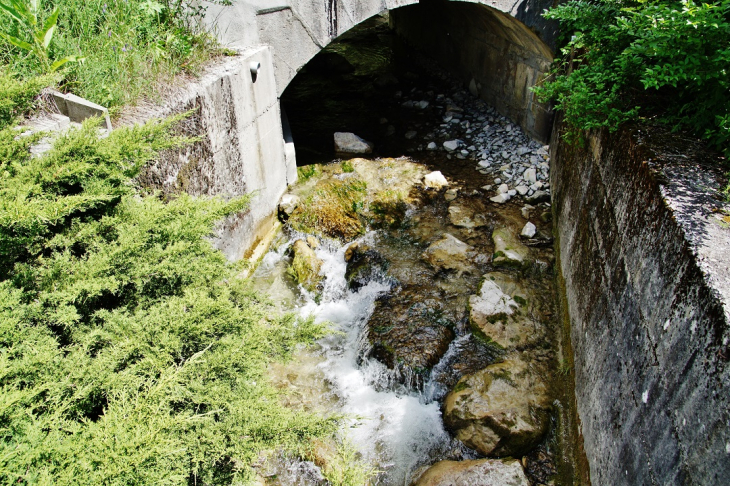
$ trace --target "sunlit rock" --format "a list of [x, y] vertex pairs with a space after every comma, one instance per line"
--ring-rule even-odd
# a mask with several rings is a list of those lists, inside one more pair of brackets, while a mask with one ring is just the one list
[[492, 237], [495, 248], [494, 252], [493, 263], [496, 266], [520, 266], [527, 262], [530, 254], [528, 248], [522, 244], [509, 228], [504, 227], [493, 230]]
[[487, 456], [500, 457], [524, 455], [540, 442], [549, 428], [551, 399], [546, 385], [538, 370], [534, 369], [520, 357], [516, 355], [501, 363], [492, 365], [476, 373], [464, 376], [445, 399], [444, 410], [444, 421], [455, 433], [456, 437], [470, 447]]
[[368, 154], [372, 153], [373, 145], [353, 133], [347, 132], [336, 132], [334, 135], [334, 142], [335, 152], [339, 154]]
[[313, 249], [303, 240], [296, 240], [292, 246], [293, 258], [289, 271], [290, 275], [300, 284], [309, 291], [316, 291], [324, 277], [320, 273], [323, 262], [316, 255]]
[[529, 486], [530, 484], [519, 461], [514, 459], [499, 460], [495, 459], [483, 459], [479, 460], [451, 461], [442, 461], [435, 464], [425, 471], [411, 486]]
[[441, 270], [454, 270], [460, 273], [469, 271], [473, 268], [468, 254], [473, 248], [469, 245], [461, 241], [450, 234], [446, 233], [443, 237], [430, 245], [422, 255], [427, 262], [436, 269]]

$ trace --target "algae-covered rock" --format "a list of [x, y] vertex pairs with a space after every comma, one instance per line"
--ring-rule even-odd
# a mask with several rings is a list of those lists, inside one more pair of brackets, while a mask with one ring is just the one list
[[496, 266], [521, 266], [529, 262], [530, 256], [530, 252], [528, 248], [520, 242], [518, 237], [508, 228], [504, 227], [493, 230], [492, 237], [495, 248], [494, 252], [493, 263]]
[[534, 369], [519, 356], [515, 355], [506, 361], [492, 365], [476, 373], [464, 376], [444, 400], [444, 421], [455, 433], [456, 437], [470, 447], [487, 456], [499, 457], [524, 455], [541, 441], [549, 427], [551, 402], [547, 386], [539, 371]]
[[519, 461], [514, 459], [483, 459], [479, 460], [451, 461], [441, 461], [435, 464], [425, 471], [411, 486], [529, 486], [530, 484]]
[[477, 294], [469, 297], [469, 315], [471, 328], [475, 336], [488, 342], [493, 343], [504, 349], [522, 348], [540, 343], [545, 339], [545, 327], [531, 317], [535, 314], [535, 296], [510, 275], [499, 272], [493, 272], [486, 275]]
[[425, 251], [422, 256], [433, 267], [438, 270], [455, 270], [460, 273], [472, 271], [473, 267], [470, 261], [469, 252], [473, 250], [471, 246], [459, 240], [450, 234], [445, 233], [442, 238], [431, 244]]
[[300, 284], [309, 291], [313, 291], [317, 290], [324, 277], [320, 274], [320, 270], [323, 263], [316, 255], [313, 249], [309, 247], [304, 240], [296, 240], [292, 246], [293, 259], [289, 269], [289, 274]]
[[345, 257], [347, 264], [345, 275], [348, 286], [351, 290], [356, 291], [364, 286], [374, 278], [379, 277], [384, 277], [388, 264], [384, 257], [377, 252], [364, 245], [352, 244], [346, 251]]
[[326, 237], [348, 240], [356, 237], [364, 232], [364, 225], [358, 212], [363, 206], [365, 200], [367, 185], [355, 176], [341, 180], [335, 179], [326, 179], [318, 182], [311, 193], [306, 197], [292, 213], [288, 222], [293, 229], [307, 233], [313, 233]]
[[454, 337], [453, 322], [443, 311], [440, 293], [431, 287], [414, 287], [397, 290], [383, 297], [376, 302], [375, 308], [368, 322], [368, 338], [372, 346], [370, 354], [390, 368], [399, 370], [406, 374], [422, 374], [438, 363], [447, 350]]

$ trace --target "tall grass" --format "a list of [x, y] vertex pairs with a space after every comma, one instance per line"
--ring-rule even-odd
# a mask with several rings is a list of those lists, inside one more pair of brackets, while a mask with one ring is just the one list
[[[131, 103], [143, 96], [151, 96], [158, 86], [180, 73], [194, 73], [205, 61], [218, 52], [216, 45], [212, 38], [196, 26], [196, 19], [202, 12], [181, 2], [146, 0], [48, 0], [42, 5], [46, 18], [55, 7], [59, 7], [58, 27], [49, 48], [49, 58], [54, 59], [70, 55], [85, 56], [85, 62], [69, 64], [61, 72], [61, 88], [106, 106], [113, 107]], [[43, 67], [38, 60], [8, 43], [0, 42], [0, 64], [4, 64], [12, 71], [27, 79], [42, 73]], [[0, 12], [0, 31], [23, 37], [19, 24], [8, 15]]]

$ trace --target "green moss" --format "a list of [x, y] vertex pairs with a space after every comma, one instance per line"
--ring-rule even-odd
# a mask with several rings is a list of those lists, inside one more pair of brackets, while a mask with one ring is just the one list
[[518, 304], [522, 306], [524, 306], [527, 304], [527, 300], [524, 298], [518, 295], [515, 295], [513, 298], [514, 301]]
[[345, 173], [351, 173], [355, 170], [353, 165], [351, 161], [349, 160], [344, 160], [346, 161], [342, 161], [341, 166], [342, 171]]

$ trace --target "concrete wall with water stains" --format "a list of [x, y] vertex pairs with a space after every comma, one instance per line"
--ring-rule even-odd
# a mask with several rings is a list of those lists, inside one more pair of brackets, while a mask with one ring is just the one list
[[[202, 77], [171, 97], [168, 103], [152, 112], [145, 113], [146, 117], [161, 117], [194, 109], [192, 116], [181, 124], [181, 133], [201, 139], [189, 147], [164, 153], [160, 159], [145, 169], [139, 178], [141, 183], [165, 194], [172, 194], [183, 191], [193, 195], [219, 196], [226, 198], [250, 194], [252, 198], [249, 209], [243, 213], [230, 217], [221, 224], [215, 244], [232, 260], [242, 259], [254, 245], [268, 233], [274, 223], [278, 202], [288, 185], [296, 181], [296, 162], [282, 130], [282, 121], [276, 89], [271, 51], [269, 47], [248, 49], [238, 56], [229, 57], [210, 67]], [[251, 62], [261, 63], [259, 75], [253, 76], [249, 67]]]
[[526, 25], [510, 15], [490, 7], [462, 2], [431, 1], [395, 10], [391, 14], [391, 22], [399, 36], [405, 39], [415, 48], [437, 61], [468, 85], [472, 92], [492, 105], [502, 114], [521, 125], [530, 136], [547, 143], [551, 135], [553, 114], [548, 105], [538, 102], [531, 90], [544, 76], [549, 69], [553, 56], [551, 49]]
[[559, 268], [564, 278], [573, 349], [577, 406], [593, 485], [730, 484], [730, 329], [730, 230], [720, 210], [729, 208], [714, 192], [723, 184], [716, 158], [695, 142], [659, 133], [648, 135], [643, 130], [590, 133], [586, 150], [560, 142], [557, 125], [551, 148], [551, 182], [559, 255]]

